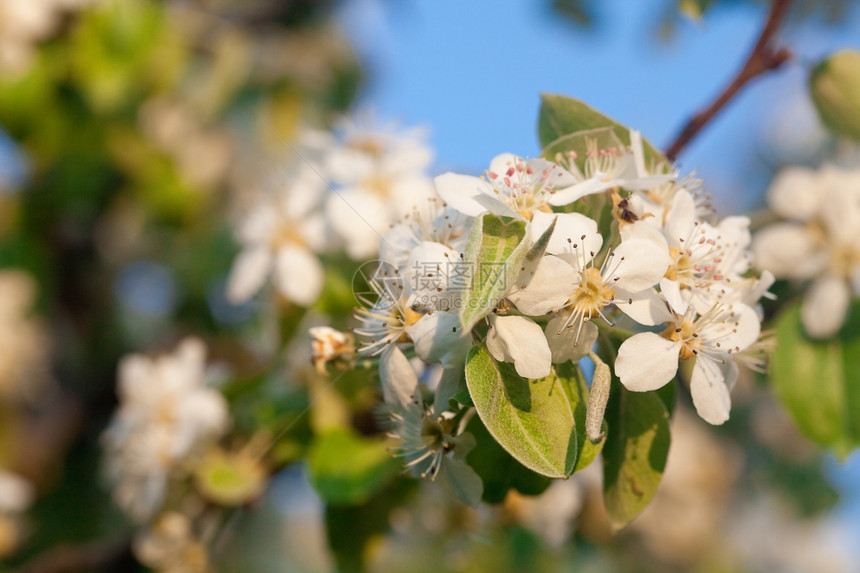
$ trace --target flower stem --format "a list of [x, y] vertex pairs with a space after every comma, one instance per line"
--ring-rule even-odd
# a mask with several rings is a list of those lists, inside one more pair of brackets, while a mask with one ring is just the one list
[[711, 104], [688, 120], [683, 128], [666, 150], [666, 158], [673, 162], [687, 145], [749, 81], [767, 72], [778, 68], [792, 56], [791, 51], [787, 48], [773, 45], [774, 36], [788, 11], [791, 0], [774, 0], [758, 39], [743, 66], [734, 78]]

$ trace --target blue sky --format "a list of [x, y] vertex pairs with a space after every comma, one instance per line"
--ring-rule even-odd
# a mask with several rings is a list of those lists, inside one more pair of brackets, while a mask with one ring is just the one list
[[[658, 146], [666, 147], [688, 116], [711, 100], [739, 68], [758, 33], [765, 12], [762, 6], [741, 4], [710, 12], [702, 23], [683, 20], [673, 41], [659, 42], [654, 32], [666, 2], [607, 0], [601, 4], [599, 25], [593, 31], [574, 28], [549, 10], [549, 1], [497, 0], [490, 4], [473, 1], [349, 0], [340, 18], [367, 63], [370, 76], [360, 103], [405, 125], [424, 124], [430, 128], [439, 171], [454, 170], [480, 172], [494, 155], [507, 151], [531, 157], [540, 153], [535, 130], [541, 91], [573, 96], [641, 132]], [[782, 36], [795, 50], [796, 58], [790, 65], [748, 87], [680, 158], [684, 170], [697, 169], [724, 214], [743, 212], [756, 204], [767, 179], [760, 167], [763, 129], [784, 146], [792, 147], [794, 138], [805, 140], [817, 124], [804, 92], [806, 72], [811, 63], [839, 47], [860, 46], [858, 15], [854, 13], [838, 29], [825, 32], [815, 24], [789, 28]], [[778, 161], [793, 149], [778, 149]]]

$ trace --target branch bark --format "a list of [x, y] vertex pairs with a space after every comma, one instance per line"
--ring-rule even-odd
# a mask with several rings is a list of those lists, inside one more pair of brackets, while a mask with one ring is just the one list
[[748, 82], [765, 73], [780, 67], [792, 56], [791, 51], [787, 48], [773, 45], [774, 38], [789, 9], [791, 0], [774, 0], [758, 39], [743, 66], [734, 78], [711, 104], [688, 120], [686, 124], [666, 150], [666, 157], [672, 162], [688, 144]]

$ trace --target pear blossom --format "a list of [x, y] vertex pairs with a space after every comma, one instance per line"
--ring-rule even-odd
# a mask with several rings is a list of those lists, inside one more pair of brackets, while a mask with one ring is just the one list
[[174, 353], [155, 358], [136, 354], [125, 357], [120, 363], [118, 387], [119, 407], [102, 438], [106, 456], [107, 475], [114, 487], [114, 499], [135, 521], [147, 521], [161, 505], [173, 473], [182, 471], [181, 464], [206, 444], [215, 440], [227, 430], [230, 422], [226, 400], [218, 391], [205, 385], [205, 347], [200, 339], [191, 338], [183, 340]]
[[[623, 312], [632, 295], [653, 287], [661, 278], [671, 262], [665, 242], [658, 236], [648, 233], [640, 235], [630, 230], [627, 239], [607, 253], [599, 267], [595, 266], [594, 259], [602, 243], [602, 235], [593, 231], [595, 223], [584, 222], [581, 235], [567, 238], [569, 253], [545, 256], [539, 264], [534, 276], [527, 286], [510, 294], [509, 299], [524, 313], [535, 316], [552, 311], [560, 313], [565, 317], [555, 334], [559, 338], [553, 341], [553, 333], [546, 331], [552, 346], [566, 346], [565, 330], [572, 327], [574, 346], [578, 346], [580, 336], [593, 341], [596, 336], [596, 327], [589, 321], [598, 317], [612, 324], [603, 309], [614, 303]], [[560, 357], [563, 351], [560, 347], [555, 353]], [[584, 347], [582, 356], [591, 347]]]
[[[678, 175], [669, 168], [649, 173], [646, 168], [643, 144], [640, 132], [630, 129], [630, 147], [624, 146], [616, 136], [613, 128], [599, 128], [572, 135], [585, 141], [584, 159], [575, 151], [557, 155], [556, 161], [566, 169], [573, 177], [573, 184], [558, 190], [554, 205], [568, 204], [585, 196], [604, 192], [613, 188], [620, 187], [630, 190], [641, 190], [654, 188], [670, 183]], [[583, 170], [579, 166], [579, 160], [583, 161]]]
[[860, 294], [860, 171], [826, 166], [817, 171], [801, 168], [787, 169], [776, 177], [768, 193], [768, 201], [774, 211], [785, 219], [765, 227], [756, 234], [753, 244], [757, 268], [772, 271], [774, 277], [811, 282], [804, 296], [801, 311], [801, 320], [808, 334], [817, 338], [833, 337], [843, 324], [851, 298]]
[[421, 130], [398, 131], [390, 127], [382, 128], [370, 127], [371, 122], [365, 118], [343, 118], [328, 137], [317, 134], [313, 143], [306, 137], [305, 141], [319, 153], [317, 162], [320, 174], [329, 182], [331, 192], [325, 202], [327, 221], [340, 238], [347, 253], [352, 259], [363, 259], [376, 254], [379, 240], [392, 223], [411, 212], [414, 205], [435, 196], [432, 182], [424, 171], [432, 160], [432, 151], [423, 143], [424, 135]]
[[690, 386], [694, 404], [700, 416], [710, 424], [721, 424], [728, 419], [731, 403], [729, 393], [738, 376], [738, 368], [733, 355], [751, 347], [760, 337], [760, 320], [754, 309], [741, 303], [717, 304], [700, 316], [691, 306], [684, 315], [673, 313], [667, 306], [663, 317], [667, 327], [663, 333], [645, 332], [634, 334], [620, 345], [615, 365], [615, 373], [626, 388], [633, 391], [649, 391], [658, 389], [673, 379], [678, 370], [679, 360], [694, 360]]
[[553, 163], [540, 158], [525, 160], [510, 153], [505, 153], [495, 157], [482, 177], [477, 177], [453, 173], [446, 173], [435, 178], [436, 189], [439, 195], [449, 206], [473, 218], [487, 211], [497, 215], [530, 220], [536, 211], [551, 212], [551, 206], [563, 204], [553, 198], [557, 188], [571, 186], [576, 182], [570, 173]]
[[243, 248], [234, 262], [227, 288], [228, 299], [238, 303], [248, 299], [261, 289], [270, 274], [279, 293], [289, 300], [303, 306], [309, 306], [317, 300], [323, 286], [324, 272], [322, 265], [315, 253], [324, 249], [326, 241], [325, 223], [320, 207], [324, 191], [324, 182], [310, 169], [301, 169], [289, 185], [278, 189], [273, 193], [259, 196], [257, 203], [242, 222], [237, 235]]
[[689, 304], [697, 305], [700, 310], [707, 309], [718, 300], [733, 300], [740, 296], [747, 282], [742, 275], [752, 266], [752, 256], [748, 249], [751, 240], [748, 217], [727, 217], [714, 226], [698, 218], [693, 197], [684, 189], [675, 194], [663, 230], [672, 259], [671, 265], [660, 282], [661, 291], [675, 312], [684, 314]]
[[481, 499], [483, 484], [480, 478], [464, 459], [477, 444], [471, 433], [461, 432], [451, 412], [436, 412], [434, 406], [425, 403], [418, 396], [405, 406], [389, 408], [389, 437], [395, 441], [394, 455], [405, 460], [405, 470], [415, 476], [432, 480], [440, 477], [449, 484], [460, 499], [469, 505], [477, 506]]
[[[441, 364], [445, 367], [462, 366], [471, 345], [471, 336], [461, 327], [458, 314], [439, 311], [420, 312], [420, 308], [414, 304], [415, 297], [401, 297], [395, 300], [381, 295], [375, 304], [357, 308], [355, 315], [361, 324], [353, 330], [360, 340], [359, 354], [379, 358], [379, 370], [385, 403], [404, 405], [412, 400], [418, 384], [417, 376], [400, 346], [412, 346], [420, 358], [428, 362]], [[375, 280], [370, 284], [379, 294], [382, 288]]]

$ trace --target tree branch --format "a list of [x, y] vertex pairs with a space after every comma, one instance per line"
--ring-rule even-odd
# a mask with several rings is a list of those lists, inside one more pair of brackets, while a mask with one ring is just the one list
[[774, 37], [788, 11], [791, 0], [774, 0], [767, 18], [757, 41], [740, 71], [719, 96], [706, 108], [690, 118], [684, 127], [667, 149], [666, 156], [672, 162], [677, 156], [698, 133], [749, 81], [771, 70], [775, 70], [791, 57], [790, 49], [772, 45]]

